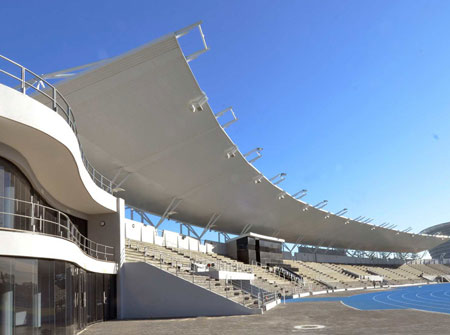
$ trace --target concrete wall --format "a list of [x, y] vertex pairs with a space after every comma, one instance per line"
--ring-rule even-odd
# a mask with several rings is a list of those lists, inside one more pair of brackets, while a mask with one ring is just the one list
[[226, 243], [226, 254], [229, 258], [230, 257], [234, 259], [237, 259], [237, 241], [235, 240], [229, 241], [231, 242]]
[[[123, 268], [125, 257], [125, 203], [123, 199], [117, 199], [117, 213], [98, 215], [92, 215], [88, 217], [88, 238], [100, 243], [115, 247], [114, 248], [115, 256], [115, 260], [118, 264], [118, 268], [116, 281], [117, 285], [117, 301], [118, 317], [121, 317], [123, 310], [123, 287], [124, 283]], [[104, 225], [100, 224], [104, 221]]]
[[227, 249], [225, 243], [222, 243], [208, 240], [204, 242], [208, 244], [211, 246], [212, 246], [212, 252], [222, 255], [227, 255]]
[[124, 263], [121, 275], [124, 276], [123, 313], [120, 318], [125, 319], [164, 318], [233, 315], [252, 314], [254, 311], [196, 285], [175, 276], [146, 263]]
[[404, 262], [403, 260], [395, 259], [375, 259], [352, 257], [347, 256], [331, 255], [320, 254], [306, 253], [297, 253], [296, 252], [294, 256], [290, 256], [283, 252], [284, 259], [288, 259], [304, 261], [309, 262], [330, 263], [353, 264], [372, 264], [376, 265], [397, 264], [403, 264]]

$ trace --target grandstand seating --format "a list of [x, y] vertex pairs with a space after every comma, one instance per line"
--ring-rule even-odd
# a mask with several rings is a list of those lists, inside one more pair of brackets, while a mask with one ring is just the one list
[[[387, 266], [322, 263], [287, 260], [283, 261], [287, 269], [297, 274], [301, 280], [297, 282], [288, 279], [278, 272], [274, 266], [249, 265], [222, 255], [162, 246], [150, 243], [127, 240], [126, 262], [139, 261], [144, 261], [167, 271], [173, 273], [186, 280], [192, 281], [199, 285], [237, 302], [241, 303], [248, 307], [257, 307], [258, 301], [248, 291], [248, 287], [256, 288], [262, 292], [275, 293], [289, 297], [299, 293], [332, 289], [344, 289], [368, 286], [368, 276], [377, 275], [384, 278], [385, 283], [392, 284], [402, 284], [424, 282], [423, 275], [434, 276], [450, 276], [450, 268], [444, 265], [404, 264], [400, 266]], [[250, 283], [242, 281], [233, 281], [234, 286], [225, 280], [218, 280], [197, 274], [192, 270], [192, 264], [205, 265], [222, 270], [238, 272], [252, 272], [256, 278]]]
[[276, 274], [273, 268], [274, 267], [254, 265], [248, 265], [244, 263], [216, 253], [204, 253], [185, 249], [169, 248], [168, 249], [200, 263], [210, 263], [231, 271], [237, 271], [252, 272], [255, 276], [254, 285], [269, 292], [279, 292], [280, 294], [288, 296], [305, 291], [303, 285], [287, 280], [281, 276]]
[[375, 275], [382, 276], [386, 284], [399, 284], [418, 283], [427, 280], [423, 275], [436, 276], [446, 276], [450, 275], [450, 268], [444, 265], [404, 264], [400, 266], [394, 266], [358, 265], [308, 262], [284, 260], [284, 263], [290, 265], [299, 275], [315, 284], [315, 289], [325, 289], [330, 287], [341, 288], [362, 287], [367, 286], [368, 276]]
[[202, 287], [222, 296], [251, 308], [258, 308], [258, 302], [253, 299], [250, 294], [244, 292], [223, 280], [215, 279], [206, 276], [195, 274], [192, 268], [192, 263], [190, 259], [173, 251], [157, 245], [143, 242], [139, 242], [127, 240], [127, 244], [125, 258], [125, 262], [145, 262], [154, 266], [160, 268], [181, 278], [194, 283]]
[[279, 276], [269, 268], [253, 265], [251, 266], [224, 256], [213, 253], [205, 253], [182, 249], [164, 247], [150, 243], [136, 241], [126, 239], [126, 245], [125, 262], [146, 262], [194, 283], [223, 296], [234, 301], [242, 304], [250, 308], [258, 308], [258, 300], [255, 300], [255, 294], [251, 294], [245, 290], [249, 284], [242, 285], [239, 280], [231, 282], [224, 280], [213, 279], [208, 276], [200, 275], [194, 271], [193, 265], [205, 265], [220, 270], [239, 272], [250, 272], [254, 274], [255, 278], [250, 286], [258, 288], [262, 292], [269, 294], [283, 296], [291, 296], [308, 290], [300, 283], [296, 283]]

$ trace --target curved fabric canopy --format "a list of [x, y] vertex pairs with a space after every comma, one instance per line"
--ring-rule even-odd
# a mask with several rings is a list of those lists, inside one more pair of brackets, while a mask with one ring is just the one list
[[72, 106], [83, 146], [89, 158], [95, 167], [111, 178], [126, 191], [119, 193], [128, 204], [159, 215], [169, 215], [173, 219], [203, 227], [214, 221], [214, 229], [228, 233], [239, 234], [244, 230], [271, 236], [275, 235], [287, 242], [365, 250], [401, 252], [416, 252], [431, 248], [446, 241], [448, 237], [440, 237], [406, 233], [365, 224], [318, 209], [294, 198], [272, 183], [246, 160], [218, 122], [192, 72], [178, 42], [179, 34], [175, 33], [96, 67], [58, 84], [58, 88]]

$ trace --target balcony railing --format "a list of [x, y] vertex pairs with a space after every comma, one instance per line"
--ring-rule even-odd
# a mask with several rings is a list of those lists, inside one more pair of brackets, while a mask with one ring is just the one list
[[6, 77], [0, 77], [0, 83], [15, 89], [24, 94], [29, 96], [38, 98], [36, 100], [49, 107], [61, 116], [71, 128], [77, 138], [82, 158], [83, 163], [93, 181], [98, 186], [109, 193], [113, 194], [115, 186], [113, 182], [96, 170], [88, 160], [85, 154], [80, 141], [78, 135], [75, 119], [71, 108], [67, 101], [57, 89], [47, 81], [33, 72], [19, 64], [1, 55], [0, 56], [0, 73], [6, 75]]
[[101, 260], [110, 261], [114, 261], [114, 247], [109, 246], [97, 243], [89, 239], [82, 235], [66, 214], [53, 208], [39, 204], [31, 202], [0, 196], [0, 228], [27, 231], [60, 237], [75, 243], [84, 253], [94, 258]]

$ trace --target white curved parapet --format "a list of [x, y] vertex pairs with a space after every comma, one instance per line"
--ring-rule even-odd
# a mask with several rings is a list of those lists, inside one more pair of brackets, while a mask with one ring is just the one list
[[69, 208], [88, 214], [116, 212], [116, 198], [98, 186], [92, 179], [83, 162], [77, 138], [71, 128], [62, 117], [46, 106], [26, 95], [4, 85], [0, 84], [0, 142], [4, 143], [21, 153], [27, 161], [43, 188], [39, 192], [43, 193], [48, 192], [54, 198]]
[[62, 238], [43, 235], [30, 232], [20, 232], [16, 231], [0, 230], [0, 255], [11, 257], [25, 257], [51, 259], [66, 261], [76, 264], [88, 271], [107, 274], [113, 274], [117, 273], [117, 264], [114, 262], [110, 262], [98, 260], [87, 255], [77, 246], [73, 243]]
[[[179, 35], [175, 33], [108, 62], [103, 65], [58, 84], [58, 88], [77, 111], [77, 127], [83, 135], [81, 140], [88, 155], [96, 166], [110, 175], [116, 175], [126, 191], [120, 194], [128, 204], [164, 217], [205, 227], [215, 218], [213, 229], [237, 235], [247, 231], [269, 236], [275, 235], [289, 242], [334, 247], [364, 250], [402, 252], [416, 252], [430, 248], [448, 240], [445, 236], [439, 237], [408, 233], [371, 225], [330, 213], [322, 209], [326, 205], [325, 201], [313, 206], [300, 200], [306, 194], [304, 190], [292, 195], [279, 187], [286, 175], [282, 173], [269, 180], [248, 161], [225, 132], [208, 104], [208, 99], [196, 81], [178, 42]], [[109, 132], [98, 132], [99, 128], [106, 128]]]

